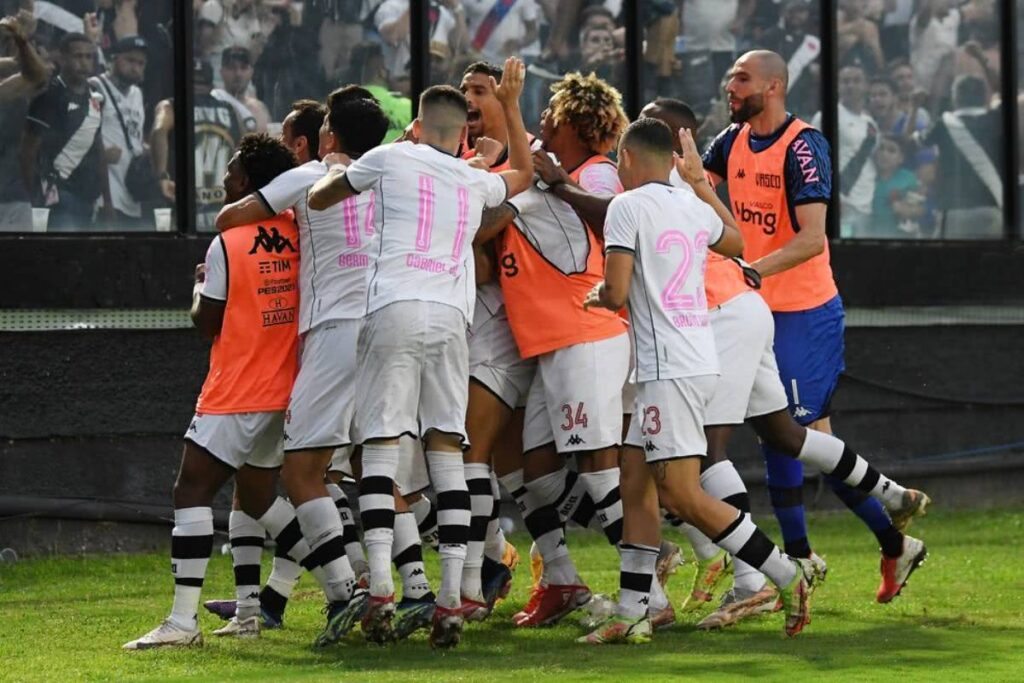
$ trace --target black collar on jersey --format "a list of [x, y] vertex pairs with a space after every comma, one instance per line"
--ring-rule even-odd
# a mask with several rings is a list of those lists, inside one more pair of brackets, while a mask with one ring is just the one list
[[658, 180], [648, 180], [640, 185], [637, 189], [646, 185], [655, 184], [664, 186], [669, 187], [673, 187], [669, 182]]
[[455, 154], [431, 144], [427, 143], [423, 143], [429, 147], [443, 154], [455, 158], [459, 158]]

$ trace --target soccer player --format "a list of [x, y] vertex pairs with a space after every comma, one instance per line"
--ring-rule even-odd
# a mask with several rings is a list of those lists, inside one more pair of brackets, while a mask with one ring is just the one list
[[[761, 440], [789, 456], [810, 464], [827, 474], [843, 477], [849, 485], [880, 500], [895, 518], [907, 518], [920, 511], [915, 502], [923, 493], [906, 489], [878, 472], [838, 438], [805, 429], [790, 416], [773, 349], [774, 324], [766, 302], [754, 292], [761, 282], [744, 263], [709, 253], [705, 284], [711, 328], [715, 339], [721, 375], [707, 410], [705, 429], [709, 456], [702, 462], [701, 483], [707, 493], [750, 513], [746, 487], [726, 454], [734, 426], [749, 420]], [[698, 628], [719, 628], [775, 607], [777, 595], [761, 573], [741, 560], [735, 561], [735, 587], [727, 593], [720, 608], [699, 623]], [[727, 555], [697, 529], [687, 524], [683, 527], [697, 554], [698, 566], [684, 610], [698, 609], [712, 599], [712, 589], [726, 576]], [[693, 134], [697, 125], [696, 116], [685, 103], [671, 99], [659, 98], [642, 109], [641, 116], [661, 120], [672, 130], [677, 155], [683, 154], [681, 129]], [[672, 185], [688, 192], [690, 187], [674, 168], [669, 178]]]
[[[376, 195], [372, 192], [321, 212], [307, 204], [307, 191], [328, 172], [324, 162], [313, 159], [242, 200], [226, 207], [218, 217], [218, 227], [224, 228], [256, 219], [287, 207], [295, 207], [299, 222], [301, 248], [299, 330], [303, 337], [300, 369], [289, 400], [285, 430], [285, 459], [282, 478], [303, 535], [313, 552], [305, 563], [316, 570], [330, 602], [326, 628], [316, 642], [320, 647], [335, 642], [351, 629], [366, 604], [363, 591], [354, 591], [356, 578], [346, 552], [346, 530], [324, 479], [334, 449], [350, 444], [349, 429], [353, 414], [357, 340], [366, 304], [366, 278], [371, 259], [367, 251], [373, 236]], [[342, 89], [331, 94], [317, 141], [319, 155], [342, 154], [357, 158], [380, 143], [387, 129], [387, 120], [375, 101]], [[294, 118], [286, 123], [285, 136], [294, 140]]]
[[597, 77], [572, 73], [552, 87], [554, 93], [540, 123], [543, 150], [534, 154], [535, 163], [548, 163], [548, 153], [554, 154], [563, 168], [570, 169], [550, 193], [534, 187], [486, 217], [487, 234], [504, 231], [499, 261], [499, 275], [510, 325], [522, 357], [537, 357], [538, 371], [527, 398], [524, 433], [525, 486], [506, 477], [502, 480], [517, 499], [544, 563], [543, 575], [525, 608], [513, 618], [518, 626], [535, 626], [553, 623], [590, 599], [590, 593], [579, 577], [565, 543], [561, 517], [547, 508], [558, 503], [566, 490], [564, 456], [577, 455], [579, 477], [596, 506], [608, 540], [614, 545], [621, 539], [618, 452], [622, 437], [621, 393], [628, 373], [629, 344], [624, 321], [612, 312], [601, 310], [586, 311], [580, 306], [588, 291], [600, 280], [603, 269], [599, 227], [587, 222], [587, 213], [575, 211], [562, 197], [562, 193], [612, 196], [621, 189], [613, 162], [607, 156], [628, 122], [622, 110], [618, 91]]
[[[197, 616], [199, 598], [213, 544], [213, 516], [211, 506], [215, 494], [233, 475], [237, 479], [241, 508], [254, 518], [261, 518], [275, 501], [274, 487], [281, 462], [285, 410], [297, 367], [298, 250], [295, 246], [299, 234], [291, 213], [282, 213], [216, 237], [208, 249], [205, 263], [197, 267], [191, 319], [204, 337], [213, 340], [209, 371], [197, 402], [196, 413], [186, 433], [184, 451], [174, 491], [175, 522], [171, 550], [175, 595], [171, 614], [160, 626], [122, 647], [129, 650], [201, 644], [202, 639]], [[262, 135], [247, 135], [229, 162], [223, 183], [227, 200], [235, 201], [295, 166], [294, 156], [281, 142]]]
[[795, 637], [809, 621], [809, 600], [815, 572], [810, 561], [789, 559], [755, 526], [748, 515], [706, 494], [700, 484], [700, 466], [707, 449], [703, 427], [706, 408], [717, 383], [718, 366], [704, 293], [704, 273], [708, 249], [730, 257], [742, 252], [743, 241], [731, 215], [707, 184], [696, 147], [687, 133], [681, 173], [694, 192], [675, 189], [668, 182], [673, 163], [672, 132], [660, 120], [645, 118], [630, 125], [619, 144], [619, 174], [626, 191], [609, 204], [604, 232], [607, 255], [604, 280], [590, 291], [584, 304], [619, 311], [628, 301], [636, 352], [637, 400], [622, 460], [625, 527], [621, 553], [620, 594], [617, 612], [579, 643], [646, 642], [651, 632], [648, 608], [660, 541], [658, 504], [701, 529], [723, 547], [765, 572], [779, 588], [786, 612], [785, 633]]
[[[793, 417], [801, 425], [830, 436], [829, 406], [844, 364], [844, 312], [830, 266], [825, 221], [831, 194], [831, 173], [827, 142], [820, 132], [786, 112], [785, 100], [788, 76], [786, 62], [775, 52], [760, 50], [743, 54], [729, 71], [726, 89], [733, 124], [716, 137], [704, 154], [704, 165], [715, 183], [726, 181], [737, 220], [745, 239], [745, 257], [762, 280], [761, 294], [773, 313], [775, 326], [774, 351]], [[886, 603], [898, 594], [910, 574], [925, 556], [924, 544], [900, 532], [913, 516], [924, 511], [930, 500], [915, 491], [895, 519], [891, 519], [880, 502], [848, 484], [849, 459], [825, 479], [843, 502], [869, 526], [882, 546], [881, 583], [875, 599]], [[770, 441], [763, 444], [770, 498], [784, 537], [786, 552], [794, 557], [811, 558], [802, 500], [803, 466]], [[822, 443], [819, 434], [811, 434], [808, 443]]]
[[429, 642], [435, 647], [456, 646], [462, 631], [461, 582], [470, 522], [470, 504], [462, 462], [468, 382], [467, 324], [471, 321], [471, 296], [475, 284], [472, 246], [483, 208], [495, 206], [529, 186], [532, 175], [529, 148], [518, 102], [526, 67], [517, 58], [508, 59], [496, 92], [508, 121], [510, 170], [495, 174], [475, 169], [456, 156], [466, 128], [466, 98], [455, 88], [434, 85], [423, 93], [413, 132], [419, 143], [400, 142], [371, 151], [346, 169], [334, 169], [311, 189], [308, 201], [311, 209], [321, 210], [375, 187], [382, 198], [373, 268], [368, 288], [368, 312], [359, 340], [354, 429], [357, 441], [363, 444], [360, 507], [371, 574], [369, 607], [363, 619], [363, 633], [377, 642], [390, 639], [395, 596], [390, 570], [395, 509], [392, 495], [402, 433], [423, 437], [430, 474], [437, 496], [442, 579]]

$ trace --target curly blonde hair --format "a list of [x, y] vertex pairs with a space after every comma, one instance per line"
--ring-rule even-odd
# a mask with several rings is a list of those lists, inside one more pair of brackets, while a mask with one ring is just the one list
[[556, 125], [568, 124], [575, 129], [581, 141], [596, 153], [605, 154], [614, 149], [619, 139], [629, 122], [623, 110], [619, 91], [593, 73], [585, 76], [579, 72], [572, 72], [550, 87], [553, 94], [549, 104], [549, 114]]

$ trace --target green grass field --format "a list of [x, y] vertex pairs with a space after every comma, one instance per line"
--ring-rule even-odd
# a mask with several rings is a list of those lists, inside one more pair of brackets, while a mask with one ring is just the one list
[[[796, 640], [784, 639], [780, 615], [770, 615], [719, 633], [696, 632], [690, 618], [645, 646], [583, 647], [572, 642], [582, 631], [572, 616], [555, 628], [522, 632], [511, 627], [510, 617], [527, 596], [529, 569], [521, 565], [512, 595], [485, 624], [468, 627], [461, 647], [445, 654], [430, 651], [424, 633], [388, 649], [368, 645], [355, 633], [347, 643], [321, 653], [308, 648], [322, 621], [321, 600], [313, 582], [304, 576], [290, 605], [284, 630], [267, 632], [257, 641], [219, 640], [208, 634], [221, 623], [205, 612], [201, 618], [207, 641], [202, 649], [122, 653], [120, 645], [157, 625], [169, 610], [172, 584], [164, 554], [32, 560], [0, 567], [0, 680], [269, 680], [273, 679], [407, 681], [436, 680], [532, 680], [551, 675], [565, 680], [778, 679], [1016, 681], [1024, 680], [1024, 511], [934, 513], [914, 525], [914, 532], [928, 542], [930, 557], [898, 599], [888, 606], [874, 604], [878, 558], [870, 536], [851, 515], [824, 515], [811, 518], [812, 540], [829, 562], [829, 579], [814, 596], [814, 621]], [[612, 594], [617, 586], [617, 558], [599, 534], [577, 533], [569, 539], [575, 558], [593, 590]], [[233, 595], [230, 558], [218, 554], [211, 560], [204, 597]], [[669, 594], [678, 606], [688, 587], [691, 568], [686, 564], [669, 584]], [[437, 578], [436, 556], [428, 551], [428, 570]], [[526, 551], [524, 538], [513, 538]]]

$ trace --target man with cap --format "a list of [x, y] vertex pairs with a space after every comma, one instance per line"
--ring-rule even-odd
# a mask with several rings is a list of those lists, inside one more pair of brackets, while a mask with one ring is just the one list
[[220, 75], [223, 82], [223, 89], [218, 88], [213, 91], [214, 96], [229, 102], [235, 107], [243, 123], [248, 118], [253, 118], [256, 132], [266, 132], [270, 117], [269, 111], [265, 104], [253, 95], [249, 94], [254, 71], [251, 52], [247, 47], [235, 45], [224, 49], [221, 55]]
[[104, 95], [101, 127], [114, 215], [112, 222], [104, 227], [128, 229], [143, 227], [141, 197], [136, 197], [127, 189], [126, 180], [132, 160], [146, 152], [143, 134], [146, 113], [143, 94], [139, 86], [143, 81], [147, 60], [147, 43], [141, 36], [126, 36], [114, 43], [109, 50], [110, 58], [106, 72], [90, 80], [95, 88]]

